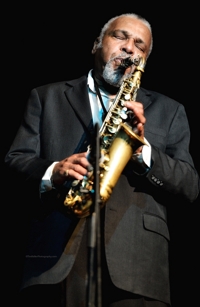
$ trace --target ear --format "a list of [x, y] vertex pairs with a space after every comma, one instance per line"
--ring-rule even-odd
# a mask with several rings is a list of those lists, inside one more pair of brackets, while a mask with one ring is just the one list
[[98, 36], [94, 42], [92, 50], [92, 54], [95, 54], [99, 43], [99, 38]]

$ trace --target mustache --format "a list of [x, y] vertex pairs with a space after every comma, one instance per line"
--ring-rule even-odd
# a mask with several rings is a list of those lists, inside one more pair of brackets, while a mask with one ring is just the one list
[[108, 65], [112, 63], [112, 62], [116, 60], [121, 61], [118, 67], [117, 68], [118, 71], [120, 71], [124, 72], [126, 69], [127, 68], [133, 65], [133, 64], [135, 65], [136, 58], [137, 58], [139, 57], [135, 57], [135, 58], [131, 56], [125, 52], [122, 52], [122, 53], [118, 55], [111, 58], [107, 63]]
[[115, 60], [116, 59], [120, 59], [118, 58], [122, 59], [122, 60], [127, 58], [131, 56], [125, 52], [123, 52], [118, 55], [111, 58], [108, 62], [111, 62]]

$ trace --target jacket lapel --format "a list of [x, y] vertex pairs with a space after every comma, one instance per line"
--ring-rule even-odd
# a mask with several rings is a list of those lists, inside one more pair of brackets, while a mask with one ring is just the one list
[[137, 99], [137, 101], [142, 103], [144, 107], [144, 110], [152, 103], [151, 98], [151, 93], [147, 90], [143, 88], [139, 88], [137, 95], [136, 101]]
[[67, 87], [66, 91], [65, 92], [66, 97], [71, 106], [74, 110], [77, 116], [82, 123], [88, 131], [91, 134], [93, 130], [91, 109], [89, 99], [87, 87], [87, 77], [86, 75], [76, 80], [69, 81], [66, 83]]

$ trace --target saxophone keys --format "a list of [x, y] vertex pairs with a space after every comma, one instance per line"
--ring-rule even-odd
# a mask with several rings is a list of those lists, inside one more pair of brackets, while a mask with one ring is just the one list
[[103, 136], [102, 140], [103, 144], [108, 145], [110, 145], [110, 137], [112, 136], [108, 135], [104, 135], [106, 136]]
[[107, 127], [109, 132], [112, 133], [116, 133], [118, 129], [118, 128], [113, 127], [109, 125]]
[[124, 98], [125, 100], [129, 100], [130, 102], [131, 98], [131, 94], [129, 93], [125, 95]]
[[117, 118], [113, 116], [111, 118], [113, 123], [117, 125], [119, 125], [122, 121], [122, 119], [121, 118]]
[[123, 108], [120, 113], [120, 117], [124, 120], [126, 120], [128, 116], [127, 115], [126, 109], [125, 111], [124, 108]]
[[[124, 107], [121, 109], [117, 109], [117, 112], [113, 112], [113, 114], [117, 114], [119, 117], [116, 118], [117, 120], [120, 116], [123, 120], [127, 119], [128, 115], [127, 117], [127, 109], [128, 108]], [[122, 103], [120, 104], [123, 104], [123, 100]]]
[[72, 183], [73, 188], [74, 187], [78, 185], [80, 181], [81, 180], [74, 180]]

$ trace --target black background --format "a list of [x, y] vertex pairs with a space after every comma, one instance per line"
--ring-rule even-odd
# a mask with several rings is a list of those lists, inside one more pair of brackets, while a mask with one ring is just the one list
[[[1, 132], [3, 141], [2, 146], [2, 161], [17, 131], [30, 90], [34, 87], [47, 83], [79, 77], [90, 69], [92, 65], [91, 51], [94, 39], [98, 36], [101, 28], [108, 19], [118, 14], [135, 12], [146, 18], [152, 25], [154, 42], [153, 51], [147, 63], [142, 79], [141, 86], [151, 90], [155, 90], [173, 98], [180, 102], [185, 106], [191, 129], [191, 142], [190, 147], [194, 162], [199, 173], [200, 169], [199, 154], [199, 99], [197, 95], [199, 87], [199, 25], [197, 5], [191, 2], [174, 7], [175, 2], [161, 2], [147, 4], [142, 2], [132, 3], [123, 1], [117, 2], [109, 1], [78, 3], [74, 1], [73, 3], [61, 2], [52, 3], [47, 6], [31, 2], [27, 5], [9, 4], [1, 10], [4, 23], [1, 40], [2, 56], [2, 71], [3, 95], [1, 121], [2, 125]], [[200, 197], [194, 203], [181, 206], [183, 204], [170, 204], [170, 211], [171, 251], [170, 256], [171, 264], [172, 306], [179, 307], [183, 303], [193, 307], [198, 301], [198, 277], [199, 273], [198, 224]], [[23, 240], [19, 237], [21, 233], [25, 233], [26, 229], [19, 230], [23, 225], [23, 216], [17, 216], [19, 203], [15, 203], [15, 196], [10, 188], [14, 183], [11, 178], [7, 178], [3, 164], [3, 196], [2, 207], [7, 210], [2, 212], [3, 238], [3, 269], [6, 273], [5, 282], [5, 292], [9, 301], [14, 293], [20, 270], [20, 251]]]

